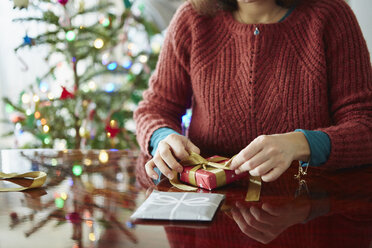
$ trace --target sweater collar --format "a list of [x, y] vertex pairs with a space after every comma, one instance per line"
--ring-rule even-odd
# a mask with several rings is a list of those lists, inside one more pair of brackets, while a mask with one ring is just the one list
[[225, 25], [228, 29], [237, 34], [242, 35], [246, 35], [250, 33], [253, 35], [256, 28], [257, 28], [261, 31], [265, 30], [266, 32], [279, 31], [279, 29], [284, 29], [293, 27], [297, 22], [299, 18], [301, 10], [300, 11], [300, 6], [296, 6], [296, 8], [290, 10], [289, 15], [285, 19], [281, 21], [276, 23], [264, 24], [248, 24], [242, 23], [234, 19], [232, 12], [228, 11], [222, 11], [221, 16], [222, 14]]

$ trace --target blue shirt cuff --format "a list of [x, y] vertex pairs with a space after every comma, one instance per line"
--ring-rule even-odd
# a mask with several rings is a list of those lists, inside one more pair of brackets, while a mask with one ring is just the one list
[[[158, 147], [160, 141], [166, 138], [168, 135], [173, 134], [179, 134], [179, 133], [170, 128], [166, 127], [164, 127], [156, 130], [152, 135], [150, 141], [150, 152], [152, 156], [154, 156]], [[153, 180], [154, 183], [157, 184], [160, 182], [161, 176], [162, 175], [160, 171], [156, 166], [154, 169], [154, 171], [158, 174], [158, 178], [157, 180]]]
[[309, 162], [306, 162], [300, 161], [301, 165], [304, 166], [310, 165], [311, 166], [319, 166], [327, 162], [329, 156], [331, 151], [331, 142], [329, 136], [325, 133], [321, 131], [313, 131], [300, 129], [296, 129], [295, 132], [302, 132], [305, 136], [309, 144], [310, 150], [311, 153]]

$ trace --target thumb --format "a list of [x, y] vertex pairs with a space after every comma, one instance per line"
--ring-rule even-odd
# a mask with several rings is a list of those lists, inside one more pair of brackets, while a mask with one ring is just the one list
[[189, 140], [187, 140], [186, 146], [186, 150], [190, 152], [194, 152], [198, 154], [200, 154], [200, 149]]

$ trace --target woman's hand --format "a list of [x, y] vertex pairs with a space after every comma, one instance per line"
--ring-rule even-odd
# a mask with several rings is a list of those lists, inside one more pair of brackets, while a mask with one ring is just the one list
[[169, 134], [164, 140], [160, 141], [155, 155], [152, 159], [145, 164], [146, 174], [156, 180], [158, 178], [158, 174], [154, 170], [155, 165], [161, 172], [163, 174], [170, 179], [173, 179], [172, 169], [180, 173], [183, 171], [183, 166], [176, 160], [181, 160], [186, 158], [189, 156], [189, 152], [194, 152], [200, 154], [200, 149], [192, 143], [189, 139], [184, 136], [176, 134]]
[[302, 132], [291, 132], [291, 133], [268, 135], [261, 135], [254, 140], [235, 157], [232, 161], [230, 168], [236, 170], [234, 171], [238, 174], [247, 170], [253, 176], [261, 176], [263, 181], [267, 182], [276, 180], [282, 173], [286, 171], [291, 164], [293, 160], [308, 161], [310, 156], [310, 149], [306, 138]]

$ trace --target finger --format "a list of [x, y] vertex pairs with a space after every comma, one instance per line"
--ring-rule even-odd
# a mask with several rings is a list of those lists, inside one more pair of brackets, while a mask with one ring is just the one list
[[271, 182], [276, 180], [284, 171], [285, 170], [283, 170], [279, 167], [274, 167], [272, 170], [265, 174], [261, 176], [262, 180], [265, 182]]
[[159, 154], [158, 152], [153, 159], [155, 164], [164, 175], [171, 180], [172, 178], [173, 180], [173, 174], [172, 172], [162, 159]]
[[233, 210], [232, 208], [232, 216], [234, 220], [237, 224], [241, 231], [246, 235], [253, 239], [264, 243], [265, 238], [264, 234], [257, 230], [256, 230], [248, 225], [244, 218], [239, 210], [234, 208]]
[[259, 152], [263, 149], [263, 142], [261, 142], [262, 138], [256, 138], [256, 139], [252, 141], [249, 145], [240, 152], [238, 154], [232, 161], [230, 167], [230, 168], [234, 170], [240, 167], [241, 165], [249, 160]]
[[[183, 136], [177, 135], [169, 135], [164, 142], [168, 143], [175, 157], [180, 160], [186, 159], [189, 155], [189, 154], [186, 150], [185, 144], [183, 144], [182, 137]], [[185, 136], [184, 138], [186, 139]]]
[[274, 205], [266, 203], [265, 202], [262, 206], [262, 209], [268, 213], [273, 216], [276, 216], [277, 217], [281, 215], [281, 213], [280, 208], [274, 206]]
[[200, 149], [195, 145], [188, 139], [187, 138], [186, 148], [188, 151], [198, 153], [196, 154], [200, 154]]
[[168, 166], [169, 167], [175, 170], [180, 173], [183, 171], [183, 167], [177, 162], [172, 153], [170, 150], [170, 146], [166, 143], [165, 142], [160, 145], [159, 146], [158, 150], [160, 155], [163, 160]]
[[155, 164], [153, 160], [154, 159], [152, 159], [148, 161], [145, 165], [146, 174], [150, 177], [156, 180], [157, 178], [158, 180], [158, 175], [154, 170]]
[[258, 165], [258, 166], [248, 172], [253, 176], [260, 176], [264, 175], [270, 171], [273, 167], [274, 166], [274, 162], [270, 160], [268, 160], [264, 162]]
[[250, 226], [256, 230], [261, 231], [259, 232], [265, 233], [269, 230], [270, 226], [264, 223], [258, 222], [255, 218], [251, 213], [249, 209], [245, 207], [241, 208], [239, 206], [239, 209], [246, 223]]
[[145, 194], [146, 198], [148, 198], [150, 194], [151, 194], [154, 189], [154, 187], [152, 186], [147, 189]]
[[265, 211], [255, 206], [253, 206], [250, 208], [250, 212], [254, 218], [258, 221], [262, 223], [264, 223], [271, 226], [273, 225], [276, 218], [276, 216], [271, 215]]

